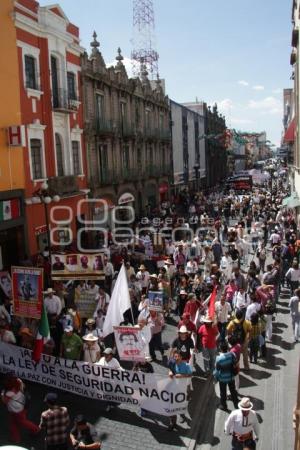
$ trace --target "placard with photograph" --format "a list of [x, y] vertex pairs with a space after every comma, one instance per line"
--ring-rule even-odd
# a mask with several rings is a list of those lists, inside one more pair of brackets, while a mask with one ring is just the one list
[[149, 305], [149, 309], [157, 311], [162, 311], [163, 309], [163, 292], [161, 291], [149, 291], [148, 293]]
[[12, 267], [11, 271], [12, 281], [12, 295], [13, 299], [14, 315], [19, 316], [38, 319], [41, 317], [43, 298], [43, 268], [16, 267]]

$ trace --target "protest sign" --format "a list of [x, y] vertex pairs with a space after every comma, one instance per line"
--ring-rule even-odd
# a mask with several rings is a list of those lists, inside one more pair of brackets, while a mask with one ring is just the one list
[[12, 299], [12, 287], [11, 278], [9, 272], [5, 271], [1, 271], [3, 272], [0, 272], [0, 285], [2, 290], [7, 298]]
[[23, 317], [40, 319], [41, 315], [43, 298], [43, 269], [39, 268], [17, 267], [12, 267], [11, 271], [12, 277], [12, 291], [13, 301], [14, 315]]
[[186, 411], [188, 403], [187, 398], [187, 386], [190, 380], [186, 378], [171, 378], [157, 374], [148, 374], [141, 372], [119, 370], [79, 361], [74, 361], [43, 354], [38, 364], [32, 360], [31, 351], [17, 346], [0, 342], [0, 371], [4, 373], [14, 371], [17, 376], [23, 379], [39, 383], [49, 387], [61, 389], [88, 398], [131, 405], [140, 405], [143, 409], [167, 416], [178, 414], [182, 414]]
[[120, 327], [114, 327], [114, 334], [119, 356], [121, 360], [136, 361], [145, 361], [145, 356], [149, 354], [149, 349], [148, 342], [146, 342], [140, 328], [134, 327], [118, 326]]
[[97, 254], [51, 254], [51, 261], [52, 279], [56, 280], [60, 280], [64, 279], [68, 280], [73, 279], [104, 279], [105, 277], [103, 270], [103, 256], [102, 252]]
[[149, 305], [149, 309], [157, 311], [162, 311], [163, 309], [163, 292], [161, 291], [149, 291], [148, 293]]
[[82, 290], [79, 294], [75, 296], [75, 301], [79, 315], [83, 318], [88, 318], [93, 317], [93, 316], [96, 306], [97, 303], [95, 299], [96, 298], [95, 293], [91, 292], [87, 290]]

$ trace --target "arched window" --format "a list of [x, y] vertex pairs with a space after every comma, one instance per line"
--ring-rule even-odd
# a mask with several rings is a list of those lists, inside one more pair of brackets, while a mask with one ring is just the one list
[[57, 172], [57, 176], [64, 176], [64, 167], [63, 152], [62, 141], [60, 135], [57, 133], [55, 133], [56, 154], [56, 160]]

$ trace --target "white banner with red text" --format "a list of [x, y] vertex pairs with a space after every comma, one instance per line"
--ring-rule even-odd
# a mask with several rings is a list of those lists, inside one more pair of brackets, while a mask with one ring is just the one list
[[139, 405], [144, 409], [162, 415], [168, 416], [185, 413], [187, 406], [187, 386], [191, 380], [187, 378], [172, 378], [157, 374], [149, 374], [138, 371], [123, 371], [84, 362], [65, 359], [43, 354], [39, 363], [32, 360], [31, 351], [17, 346], [0, 342], [0, 373], [13, 372], [21, 379], [39, 383], [49, 387], [63, 390], [92, 399], [131, 405]]

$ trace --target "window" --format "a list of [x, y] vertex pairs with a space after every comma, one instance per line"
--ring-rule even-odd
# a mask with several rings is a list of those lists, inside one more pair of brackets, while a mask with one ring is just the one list
[[129, 151], [129, 147], [128, 145], [124, 145], [123, 148], [123, 167], [127, 170], [128, 170], [130, 166]]
[[99, 147], [99, 168], [100, 178], [101, 182], [105, 182], [107, 181], [109, 176], [108, 169], [108, 149], [106, 144], [100, 144]]
[[68, 98], [71, 100], [76, 100], [76, 87], [75, 74], [71, 72], [67, 72], [67, 76], [68, 94]]
[[63, 151], [61, 138], [59, 134], [57, 133], [55, 134], [56, 154], [56, 158], [57, 172], [57, 176], [64, 176], [64, 170], [63, 155]]
[[31, 155], [32, 177], [34, 180], [43, 178], [42, 154], [42, 144], [40, 139], [31, 139], [30, 141]]
[[34, 57], [29, 55], [25, 55], [25, 70], [26, 84], [26, 88], [37, 89], [36, 65], [36, 61]]
[[120, 104], [121, 120], [124, 121], [126, 120], [126, 104], [125, 102], [121, 102]]
[[77, 141], [72, 141], [72, 146], [73, 164], [73, 171], [74, 175], [78, 175], [81, 174], [80, 154], [80, 149], [79, 142]]
[[96, 95], [96, 115], [98, 122], [102, 121], [104, 116], [104, 99], [103, 95], [97, 94]]
[[52, 56], [51, 57], [51, 73], [52, 87], [53, 107], [57, 109], [60, 105], [59, 97], [59, 93], [58, 66], [58, 62], [56, 57]]

